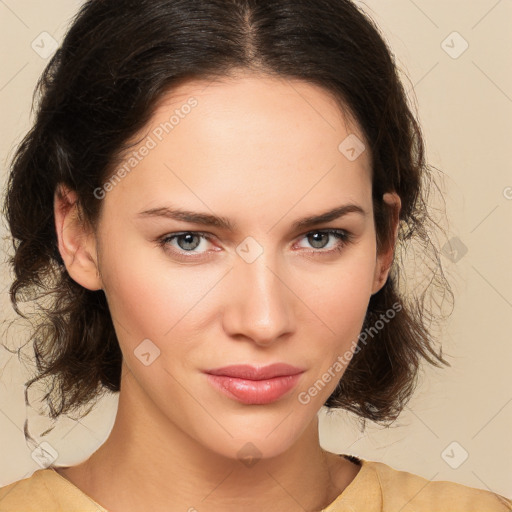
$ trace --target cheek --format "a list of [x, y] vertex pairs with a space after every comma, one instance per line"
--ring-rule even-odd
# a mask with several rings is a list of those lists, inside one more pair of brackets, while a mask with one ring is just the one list
[[[114, 321], [121, 325], [121, 329], [117, 328], [120, 338], [130, 337], [132, 346], [147, 338], [168, 343], [186, 330], [185, 326], [194, 318], [194, 329], [186, 335], [190, 342], [195, 332], [207, 327], [215, 308], [215, 301], [223, 302], [229, 294], [222, 285], [215, 289], [228, 268], [210, 265], [180, 266], [169, 262], [163, 248], [149, 247], [148, 242], [122, 240], [123, 244], [131, 249], [123, 253], [116, 249], [120, 241], [111, 236], [108, 244], [103, 246], [108, 250], [101, 257], [101, 269], [110, 310]], [[298, 331], [310, 329], [300, 323], [304, 322], [320, 336], [318, 329], [324, 323], [340, 342], [340, 337], [345, 340], [360, 328], [363, 322], [371, 292], [375, 266], [374, 245], [368, 236], [352, 247], [331, 263], [310, 262], [286, 269], [285, 281], [292, 283], [292, 289], [297, 298], [297, 307], [307, 315], [296, 319]], [[221, 287], [224, 291], [222, 296], [217, 296]], [[311, 330], [308, 335], [315, 335]]]
[[162, 343], [170, 341], [196, 312], [202, 300], [211, 290], [222, 275], [223, 269], [214, 269], [198, 266], [182, 267], [170, 264], [166, 259], [163, 249], [155, 247], [149, 248], [141, 243], [138, 245], [134, 242], [128, 252], [121, 259], [114, 249], [117, 245], [112, 242], [108, 253], [103, 254], [101, 271], [104, 278], [104, 287], [112, 317], [122, 328], [117, 330], [120, 337], [124, 339], [128, 336], [134, 345], [146, 338], [158, 340]]
[[336, 264], [320, 268], [306, 276], [302, 276], [299, 296], [303, 297], [307, 305], [312, 304], [320, 319], [325, 319], [337, 332], [339, 327], [348, 324], [352, 320], [360, 318], [363, 320], [371, 294], [375, 267], [375, 258], [363, 250], [344, 255]]
[[[353, 352], [357, 344], [367, 310], [372, 288], [375, 260], [372, 256], [371, 243], [369, 248], [358, 247], [359, 250], [342, 257], [336, 265], [326, 268], [302, 281], [301, 289], [298, 294], [313, 312], [307, 312], [312, 322], [307, 324], [304, 339], [316, 339], [316, 343], [303, 349], [310, 352], [310, 358], [317, 361], [317, 373], [325, 371], [332, 366], [333, 362], [343, 355], [341, 363], [345, 368], [351, 360], [345, 357], [347, 351]], [[336, 379], [340, 379], [344, 369], [336, 369]], [[306, 323], [305, 318], [301, 321]], [[333, 380], [332, 386], [336, 385]]]

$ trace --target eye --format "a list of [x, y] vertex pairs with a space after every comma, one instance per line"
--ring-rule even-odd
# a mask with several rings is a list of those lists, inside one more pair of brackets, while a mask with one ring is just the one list
[[[207, 233], [192, 231], [185, 232], [168, 234], [156, 241], [158, 245], [162, 247], [179, 259], [188, 260], [201, 257], [209, 252], [207, 248], [208, 242], [214, 237]], [[351, 242], [354, 236], [350, 233], [344, 230], [336, 229], [326, 229], [307, 232], [302, 238], [307, 240], [313, 250], [306, 252], [322, 255], [340, 252], [347, 244]], [[329, 247], [329, 238], [334, 239], [334, 243]]]
[[160, 246], [172, 253], [178, 256], [184, 255], [184, 258], [191, 258], [200, 256], [208, 250], [199, 250], [205, 248], [206, 243], [201, 243], [205, 240], [209, 241], [212, 237], [206, 233], [190, 231], [187, 232], [175, 233], [167, 235], [157, 241]]
[[[307, 240], [310, 245], [315, 249], [323, 249], [320, 251], [310, 251], [308, 252], [324, 254], [325, 253], [339, 252], [349, 243], [353, 240], [353, 235], [345, 230], [333, 229], [329, 229], [327, 230], [316, 230], [305, 234], [303, 238]], [[330, 237], [335, 237], [334, 244], [329, 247], [327, 243]]]

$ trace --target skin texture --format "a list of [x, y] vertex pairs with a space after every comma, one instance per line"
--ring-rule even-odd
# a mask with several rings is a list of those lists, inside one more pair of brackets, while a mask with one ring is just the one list
[[[358, 338], [370, 298], [386, 282], [395, 246], [378, 256], [371, 198], [371, 158], [368, 149], [352, 162], [337, 147], [351, 132], [364, 140], [358, 127], [345, 118], [329, 93], [315, 85], [247, 74], [215, 82], [187, 82], [171, 92], [160, 103], [134, 151], [144, 145], [147, 136], [193, 96], [198, 104], [168, 132], [145, 157], [104, 196], [101, 220], [96, 233], [78, 223], [75, 193], [63, 188], [64, 197], [55, 194], [55, 216], [60, 252], [72, 279], [91, 290], [104, 289], [124, 357], [118, 414], [110, 437], [85, 463], [58, 471], [111, 512], [196, 510], [205, 511], [317, 511], [331, 503], [356, 476], [359, 467], [319, 447], [317, 412], [335, 388], [343, 370], [306, 404], [299, 403], [298, 394], [310, 388]], [[305, 369], [296, 388], [275, 402], [266, 405], [242, 404], [220, 393], [208, 383], [202, 370], [246, 362], [260, 367], [274, 362], [285, 362]], [[166, 205], [226, 217], [236, 224], [236, 231], [162, 218], [137, 218], [138, 211]], [[366, 217], [355, 213], [307, 229], [292, 230], [293, 221], [352, 202], [365, 209]], [[212, 238], [194, 240], [196, 257], [187, 256], [187, 241], [176, 239], [162, 248], [154, 240], [186, 230], [208, 232]], [[149, 366], [143, 365], [134, 352], [143, 339], [150, 339], [161, 353]], [[332, 235], [316, 239], [306, 235], [328, 228], [347, 230], [355, 237], [337, 252], [326, 253], [343, 243]], [[249, 264], [236, 250], [247, 237], [252, 237], [264, 252]], [[256, 446], [262, 457], [250, 467], [242, 463], [236, 453], [249, 442]], [[400, 210], [400, 201], [396, 194], [385, 194], [385, 200]]]

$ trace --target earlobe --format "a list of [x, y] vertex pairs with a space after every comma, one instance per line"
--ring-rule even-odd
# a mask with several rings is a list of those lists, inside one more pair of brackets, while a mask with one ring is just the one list
[[398, 234], [399, 222], [399, 215], [401, 207], [401, 202], [400, 198], [396, 192], [392, 192], [383, 194], [383, 201], [393, 208], [393, 232], [394, 234], [392, 242], [389, 246], [388, 250], [384, 253], [377, 255], [377, 259], [374, 276], [372, 295], [378, 292], [383, 287], [387, 280], [393, 262], [394, 252]]
[[55, 191], [54, 200], [54, 215], [59, 251], [70, 277], [79, 284], [90, 290], [98, 290], [103, 288], [96, 259], [96, 241], [93, 234], [80, 217], [76, 193], [63, 185], [59, 185]]

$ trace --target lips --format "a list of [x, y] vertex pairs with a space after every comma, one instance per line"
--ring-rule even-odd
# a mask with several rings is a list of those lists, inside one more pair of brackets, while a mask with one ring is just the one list
[[249, 365], [233, 365], [211, 370], [206, 370], [206, 373], [213, 375], [217, 375], [238, 378], [242, 379], [257, 380], [271, 379], [277, 377], [295, 375], [304, 371], [299, 368], [283, 363], [276, 363], [263, 367], [257, 367]]
[[256, 367], [249, 365], [234, 365], [206, 371], [208, 381], [215, 388], [230, 398], [245, 404], [268, 404], [276, 401], [285, 395], [296, 386], [304, 370], [284, 363], [277, 363], [263, 367]]

